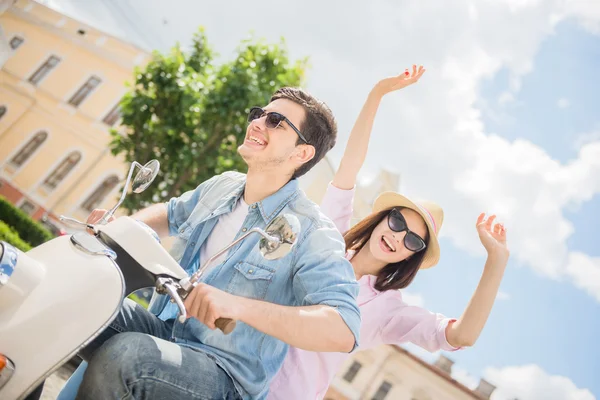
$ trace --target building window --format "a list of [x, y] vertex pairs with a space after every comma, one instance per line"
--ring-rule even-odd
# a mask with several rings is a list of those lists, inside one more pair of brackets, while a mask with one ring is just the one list
[[31, 216], [36, 210], [36, 205], [27, 200], [24, 200], [22, 204], [19, 207], [21, 210]]
[[383, 381], [382, 383], [373, 397], [372, 400], [384, 400], [391, 389], [392, 385], [387, 381]]
[[54, 170], [44, 181], [43, 184], [44, 188], [50, 191], [55, 189], [73, 169], [81, 159], [81, 153], [77, 151], [74, 151], [67, 156]]
[[121, 116], [119, 104], [116, 104], [109, 112], [102, 120], [105, 124], [109, 126], [113, 126], [120, 118]]
[[44, 131], [40, 131], [31, 139], [30, 139], [28, 143], [24, 145], [18, 153], [11, 158], [10, 164], [15, 167], [21, 167], [32, 155], [43, 143], [47, 138], [48, 134]]
[[0, 119], [5, 115], [7, 111], [7, 107], [3, 105], [1, 106], [0, 107]]
[[95, 76], [91, 76], [87, 81], [71, 98], [68, 103], [73, 106], [78, 107], [89, 95], [101, 82], [100, 78]]
[[14, 36], [10, 41], [10, 48], [14, 50], [21, 46], [21, 45], [24, 41], [24, 39], [22, 37], [18, 36]]
[[343, 379], [347, 381], [348, 382], [352, 382], [355, 378], [362, 366], [359, 362], [354, 361], [353, 363], [343, 376]]
[[53, 69], [57, 66], [60, 61], [59, 57], [54, 56], [50, 56], [35, 72], [29, 79], [29, 82], [36, 85]]
[[102, 182], [96, 189], [83, 203], [82, 208], [87, 211], [93, 211], [104, 199], [117, 185], [119, 182], [119, 178], [115, 175], [111, 175]]

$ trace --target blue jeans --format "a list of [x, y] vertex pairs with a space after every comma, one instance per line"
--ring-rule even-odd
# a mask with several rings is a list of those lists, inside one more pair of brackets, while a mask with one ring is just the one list
[[57, 398], [62, 400], [83, 399], [173, 399], [221, 399], [234, 400], [241, 399], [230, 377], [215, 361], [211, 356], [199, 350], [181, 346], [168, 340], [171, 334], [172, 321], [162, 321], [133, 301], [125, 298], [121, 311], [118, 316], [101, 335], [89, 344], [80, 354], [89, 364], [83, 362]]

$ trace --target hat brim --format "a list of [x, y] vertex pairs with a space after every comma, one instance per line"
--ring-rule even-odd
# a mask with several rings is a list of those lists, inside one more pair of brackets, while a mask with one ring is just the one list
[[436, 231], [432, 225], [428, 216], [423, 212], [419, 206], [406, 197], [394, 192], [385, 192], [378, 196], [374, 203], [372, 211], [375, 213], [395, 207], [403, 207], [408, 208], [418, 213], [422, 218], [427, 226], [429, 238], [423, 259], [421, 264], [420, 269], [426, 269], [432, 267], [438, 263], [440, 256], [440, 249]]

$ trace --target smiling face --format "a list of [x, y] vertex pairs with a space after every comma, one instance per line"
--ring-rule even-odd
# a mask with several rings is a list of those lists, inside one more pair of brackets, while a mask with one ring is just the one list
[[[404, 238], [407, 232], [396, 232], [390, 229], [388, 223], [388, 219], [387, 214], [377, 225], [371, 234], [368, 245], [370, 251], [374, 258], [387, 264], [396, 263], [405, 260], [415, 254], [415, 252], [408, 250], [404, 244]], [[414, 210], [406, 208], [402, 208], [400, 212], [406, 221], [409, 230], [413, 232], [423, 239], [427, 239], [428, 230], [423, 218]]]
[[[266, 128], [266, 115], [250, 122], [247, 128], [245, 139], [238, 151], [250, 169], [265, 171], [275, 170], [287, 175], [292, 175], [295, 170], [303, 162], [297, 156], [307, 145], [301, 144], [297, 145], [298, 135], [289, 125], [286, 121], [282, 121], [276, 128]], [[282, 114], [301, 130], [305, 116], [305, 111], [302, 106], [288, 99], [276, 99], [262, 109], [267, 112], [276, 112]]]

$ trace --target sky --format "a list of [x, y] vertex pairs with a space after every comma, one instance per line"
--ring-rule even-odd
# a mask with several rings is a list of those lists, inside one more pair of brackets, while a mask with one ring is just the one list
[[[590, 400], [600, 397], [600, 354], [596, 341], [600, 334], [600, 227], [600, 112], [600, 0], [561, 0], [337, 1], [228, 1], [226, 9], [221, 1], [162, 0], [44, 0], [49, 5], [94, 26], [134, 42], [147, 49], [168, 50], [177, 40], [185, 46], [198, 26], [203, 25], [211, 43], [224, 60], [232, 55], [239, 41], [251, 33], [275, 43], [284, 36], [292, 58], [310, 57], [306, 88], [330, 105], [338, 119], [339, 141], [329, 156], [337, 165], [355, 119], [370, 88], [381, 78], [399, 73], [414, 63], [425, 65], [427, 72], [418, 84], [385, 97], [379, 111], [363, 176], [371, 176], [383, 167], [401, 174], [401, 191], [410, 196], [435, 200], [445, 208], [445, 219], [441, 234], [442, 261], [434, 268], [422, 272], [404, 294], [408, 300], [449, 316], [460, 316], [477, 285], [486, 257], [476, 235], [475, 222], [479, 212], [495, 212], [507, 228], [511, 257], [494, 309], [476, 347], [446, 355], [455, 361], [454, 377], [472, 388], [481, 376], [498, 386], [492, 400], [526, 399], [531, 400]], [[410, 349], [431, 362], [435, 357], [409, 345]]]

